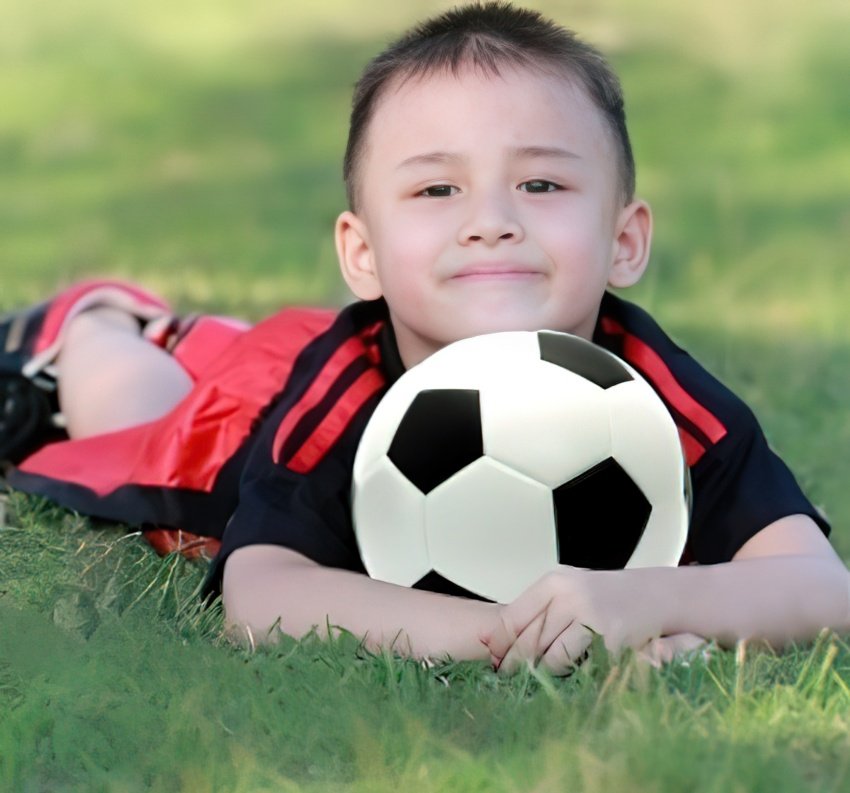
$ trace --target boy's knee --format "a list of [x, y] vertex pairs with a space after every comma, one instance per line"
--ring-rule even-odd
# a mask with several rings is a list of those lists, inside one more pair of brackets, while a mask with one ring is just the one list
[[65, 343], [59, 357], [69, 347], [82, 340], [87, 340], [93, 337], [101, 338], [106, 334], [113, 332], [124, 334], [140, 335], [141, 329], [138, 319], [122, 309], [109, 306], [97, 306], [81, 313], [72, 319], [68, 324]]

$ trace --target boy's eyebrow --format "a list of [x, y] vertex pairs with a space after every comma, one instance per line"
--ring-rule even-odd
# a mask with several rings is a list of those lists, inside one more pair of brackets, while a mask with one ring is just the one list
[[459, 154], [447, 152], [435, 151], [416, 155], [407, 158], [400, 163], [397, 167], [399, 169], [419, 165], [458, 163], [463, 161], [467, 158]]
[[551, 158], [574, 159], [581, 159], [580, 155], [576, 153], [560, 147], [552, 146], [526, 146], [513, 149], [511, 154], [518, 158]]
[[[566, 159], [581, 159], [580, 155], [561, 147], [532, 145], [528, 146], [516, 147], [510, 150], [511, 156], [516, 159], [551, 158]], [[462, 163], [468, 158], [458, 153], [442, 151], [434, 151], [408, 157], [397, 166], [398, 169], [420, 165], [443, 164], [455, 164]]]

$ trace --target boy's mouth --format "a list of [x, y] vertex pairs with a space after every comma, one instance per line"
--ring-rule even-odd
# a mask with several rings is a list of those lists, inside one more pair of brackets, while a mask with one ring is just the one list
[[529, 265], [513, 262], [479, 262], [462, 267], [452, 276], [452, 280], [493, 279], [518, 279], [538, 277], [543, 274], [540, 270]]

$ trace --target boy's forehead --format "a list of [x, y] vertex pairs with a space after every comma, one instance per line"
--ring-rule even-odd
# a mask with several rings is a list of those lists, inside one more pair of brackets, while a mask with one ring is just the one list
[[[544, 117], [549, 119], [549, 125], [573, 138], [580, 131], [597, 143], [610, 136], [600, 110], [593, 103], [579, 80], [565, 70], [507, 66], [490, 69], [469, 65], [455, 73], [445, 69], [422, 74], [398, 75], [386, 85], [376, 103], [366, 136], [365, 156], [391, 154], [384, 146], [376, 148], [369, 145], [371, 139], [379, 136], [384, 144], [388, 139], [395, 143], [393, 150], [408, 144], [414, 147], [425, 138], [444, 139], [463, 126], [462, 119], [479, 112], [483, 104], [498, 111], [501, 104], [506, 120], [520, 111], [524, 114], [523, 124], [516, 126], [527, 129], [531, 135]], [[516, 108], [517, 90], [521, 94], [523, 107]]]
[[542, 67], [506, 65], [487, 67], [471, 64], [454, 71], [444, 68], [421, 73], [401, 74], [389, 81], [377, 102], [376, 115], [383, 108], [400, 100], [418, 102], [426, 94], [440, 94], [449, 89], [457, 88], [472, 102], [481, 97], [491, 96], [504, 90], [508, 84], [520, 82], [531, 91], [530, 96], [535, 97], [541, 94], [567, 93], [577, 101], [593, 105], [580, 81], [572, 74], [565, 70], [546, 69]]

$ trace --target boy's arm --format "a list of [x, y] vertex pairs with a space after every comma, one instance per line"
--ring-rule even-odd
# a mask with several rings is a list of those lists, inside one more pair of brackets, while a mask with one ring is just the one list
[[508, 671], [526, 659], [540, 662], [558, 673], [568, 669], [587, 649], [593, 631], [602, 635], [608, 649], [639, 648], [655, 637], [688, 633], [713, 639], [728, 646], [743, 638], [762, 639], [779, 648], [792, 641], [812, 639], [824, 626], [840, 631], [850, 630], [850, 575], [816, 524], [805, 515], [792, 515], [768, 525], [746, 543], [729, 563], [701, 566], [594, 571], [565, 567], [543, 578], [502, 610], [494, 627], [482, 636], [489, 646], [493, 662]]
[[363, 574], [322, 566], [302, 555], [285, 547], [265, 544], [242, 547], [234, 551], [225, 562], [222, 589], [227, 622], [237, 634], [249, 634], [253, 642], [275, 640], [275, 624], [286, 634], [301, 638], [315, 627], [325, 636], [328, 626], [341, 627], [364, 639], [370, 649], [389, 648], [412, 657], [440, 657], [448, 655], [457, 660], [489, 660], [489, 653], [478, 637], [497, 617], [500, 605], [401, 587], [374, 580]]

